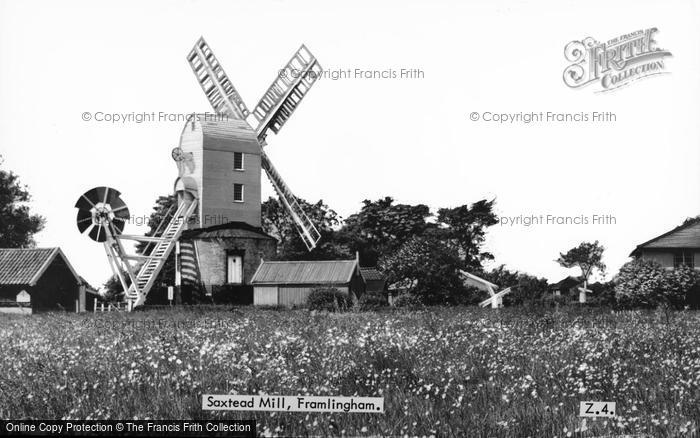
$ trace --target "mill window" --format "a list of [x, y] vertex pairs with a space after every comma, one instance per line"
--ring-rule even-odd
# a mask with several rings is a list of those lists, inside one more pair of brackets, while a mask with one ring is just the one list
[[244, 169], [244, 158], [243, 153], [239, 152], [234, 152], [234, 162], [233, 169], [239, 171], [245, 170]]
[[233, 188], [234, 195], [233, 197], [234, 202], [244, 202], [244, 185], [242, 184], [234, 183]]

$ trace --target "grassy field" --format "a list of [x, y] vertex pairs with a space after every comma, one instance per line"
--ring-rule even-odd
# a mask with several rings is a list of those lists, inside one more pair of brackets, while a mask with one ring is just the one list
[[[700, 313], [632, 313], [617, 315], [599, 310], [550, 312], [501, 309], [443, 308], [412, 312], [317, 314], [302, 310], [208, 309], [154, 310], [127, 314], [0, 316], [0, 418], [141, 419], [254, 418], [264, 435], [523, 436], [593, 436], [636, 433], [657, 436], [693, 436], [700, 426]], [[213, 413], [200, 410], [202, 393], [384, 396], [386, 414]], [[579, 418], [579, 401], [616, 401], [619, 416], [611, 420]]]

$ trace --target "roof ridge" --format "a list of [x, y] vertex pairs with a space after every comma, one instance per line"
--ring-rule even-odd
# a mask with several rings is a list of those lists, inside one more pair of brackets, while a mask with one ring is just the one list
[[688, 228], [693, 226], [700, 225], [700, 222], [695, 221], [693, 222], [685, 223], [677, 226], [674, 228], [651, 239], [636, 246], [632, 252], [630, 253], [630, 257], [633, 257], [636, 252], [646, 246], [661, 239], [670, 235], [682, 229]]
[[6, 284], [34, 286], [38, 280], [53, 262], [56, 258], [60, 256], [77, 281], [78, 275], [59, 246], [48, 248], [0, 248], [0, 284]]
[[59, 248], [60, 247], [42, 247], [40, 248], [0, 248], [0, 250], [6, 251], [10, 250], [15, 251], [27, 251], [48, 250], [55, 250]]
[[296, 260], [282, 261], [278, 260], [262, 261], [251, 280], [251, 284], [332, 284], [336, 283], [341, 284], [349, 283], [357, 269], [357, 259], [349, 260]]
[[291, 260], [287, 261], [275, 260], [264, 260], [263, 263], [326, 263], [349, 262], [355, 262], [355, 259], [342, 260]]

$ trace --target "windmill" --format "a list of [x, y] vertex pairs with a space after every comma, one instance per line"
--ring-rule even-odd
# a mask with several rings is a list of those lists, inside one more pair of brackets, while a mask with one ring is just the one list
[[[293, 221], [304, 243], [309, 251], [313, 249], [320, 238], [319, 232], [300, 206], [290, 188], [284, 181], [263, 149], [265, 145], [268, 130], [278, 134], [322, 72], [322, 67], [304, 44], [298, 49], [287, 64], [280, 70], [276, 78], [251, 113], [234, 87], [204, 38], [200, 38], [191, 51], [187, 59], [200, 85], [216, 114], [231, 119], [238, 120], [248, 126], [242, 126], [241, 130], [247, 138], [254, 132], [254, 139], [259, 149], [261, 164], [281, 203]], [[256, 124], [255, 129], [247, 123], [247, 119], [254, 119]], [[181, 142], [189, 139], [183, 138]]]
[[491, 308], [499, 308], [503, 306], [503, 296], [511, 292], [513, 287], [509, 287], [498, 292], [494, 291], [489, 292], [491, 296], [485, 300], [479, 303], [479, 306], [482, 307], [491, 306]]
[[[122, 233], [129, 214], [119, 192], [108, 187], [97, 187], [83, 194], [74, 206], [78, 208], [77, 225], [81, 234], [89, 229], [89, 237], [104, 244], [111, 268], [122, 284], [129, 310], [143, 304], [158, 275], [174, 248], [178, 254], [182, 233], [188, 229], [237, 220], [253, 227], [260, 227], [260, 177], [263, 170], [271, 182], [281, 204], [289, 215], [308, 250], [313, 250], [320, 238], [320, 234], [274, 166], [263, 148], [270, 130], [277, 135], [323, 71], [316, 59], [304, 45], [297, 50], [264, 94], [254, 109], [250, 112], [205, 40], [200, 38], [186, 57], [216, 116], [194, 114], [183, 127], [179, 145], [170, 154], [177, 165], [178, 175], [174, 185], [178, 203], [166, 215], [153, 236], [126, 235]], [[142, 254], [128, 255], [122, 240], [133, 240], [147, 243], [147, 249]], [[208, 262], [198, 258], [200, 265]]]
[[489, 293], [489, 297], [479, 303], [480, 308], [489, 306], [496, 309], [503, 306], [503, 296], [511, 292], [513, 288], [517, 288], [517, 286], [508, 287], [500, 291], [497, 290], [499, 286], [473, 274], [463, 270], [459, 270], [460, 273], [464, 281], [465, 285], [470, 286]]

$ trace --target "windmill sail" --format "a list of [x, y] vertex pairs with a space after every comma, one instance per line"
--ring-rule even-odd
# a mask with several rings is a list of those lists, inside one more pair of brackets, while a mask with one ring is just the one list
[[[277, 133], [289, 118], [322, 71], [316, 59], [303, 44], [283, 69], [255, 108], [254, 115], [258, 122], [257, 137], [262, 145], [267, 128]], [[215, 111], [245, 120], [250, 113], [204, 39], [200, 38], [188, 56], [188, 60], [201, 86]], [[284, 182], [261, 147], [261, 164], [286, 210], [292, 218], [302, 239], [309, 251], [315, 247], [320, 238], [320, 234], [309, 218], [304, 212], [289, 188]]]
[[200, 38], [188, 56], [187, 59], [199, 83], [212, 106], [217, 114], [223, 114], [229, 117], [245, 120], [250, 113], [242, 99], [234, 87], [210, 48], [204, 39]]
[[285, 67], [279, 71], [278, 76], [263, 96], [253, 111], [253, 115], [259, 122], [257, 130], [258, 138], [264, 138], [268, 129], [277, 134], [289, 118], [311, 87], [321, 75], [322, 69], [316, 59], [306, 47], [302, 45]]
[[309, 251], [314, 249], [321, 236], [312, 222], [304, 212], [291, 191], [274, 167], [266, 153], [261, 149], [262, 166], [278, 195], [281, 202], [293, 220], [301, 237]]
[[503, 296], [511, 292], [513, 287], [510, 287], [492, 295], [485, 300], [479, 303], [479, 307], [485, 307], [489, 305], [493, 308], [497, 308], [502, 307]]

